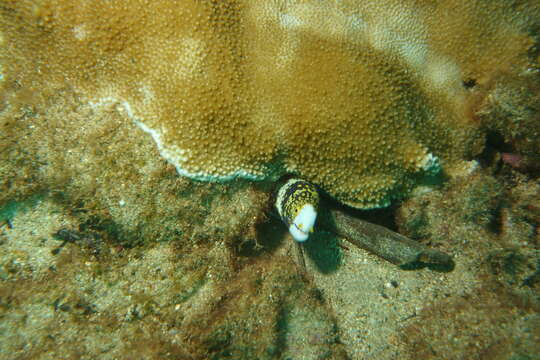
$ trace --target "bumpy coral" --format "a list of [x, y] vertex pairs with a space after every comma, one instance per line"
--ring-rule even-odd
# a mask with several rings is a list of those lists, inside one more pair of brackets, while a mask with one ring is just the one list
[[[390, 199], [409, 190], [422, 173], [437, 166], [437, 157], [447, 164], [482, 150], [481, 126], [472, 114], [482, 95], [481, 88], [500, 72], [518, 72], [537, 60], [526, 57], [534, 39], [528, 33], [540, 15], [540, 7], [534, 0], [512, 4], [506, 1], [459, 0], [442, 3], [388, 0], [375, 2], [343, 1], [220, 1], [122, 0], [107, 2], [52, 0], [21, 1], [5, 0], [0, 8], [1, 53], [0, 64], [4, 76], [3, 87], [21, 89], [19, 99], [3, 99], [9, 104], [45, 98], [67, 84], [85, 101], [97, 107], [111, 102], [121, 104], [126, 114], [153, 137], [163, 155], [183, 175], [206, 180], [226, 180], [237, 176], [258, 179], [271, 178], [291, 172], [317, 184], [340, 201], [362, 209], [387, 205]], [[476, 95], [468, 88], [476, 83], [480, 89]]]

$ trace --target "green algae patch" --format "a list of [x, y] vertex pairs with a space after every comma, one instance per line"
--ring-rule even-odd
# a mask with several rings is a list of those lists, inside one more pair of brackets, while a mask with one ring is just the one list
[[27, 211], [34, 207], [46, 197], [46, 194], [35, 194], [24, 200], [20, 201], [10, 200], [0, 208], [0, 222], [4, 222], [11, 221], [18, 213]]

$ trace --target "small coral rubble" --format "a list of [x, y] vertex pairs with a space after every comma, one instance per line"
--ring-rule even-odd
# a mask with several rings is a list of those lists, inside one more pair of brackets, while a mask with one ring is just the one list
[[[472, 113], [485, 94], [481, 88], [502, 71], [512, 76], [537, 60], [527, 55], [535, 40], [529, 33], [540, 10], [533, 0], [513, 5], [503, 1], [453, 1], [442, 4], [389, 0], [372, 2], [250, 1], [127, 1], [106, 2], [98, 6], [86, 1], [5, 1], [0, 9], [1, 61], [5, 88], [23, 88], [17, 94], [37, 92], [44, 98], [67, 83], [84, 102], [98, 106], [110, 102], [122, 104], [126, 114], [155, 139], [161, 154], [183, 174], [197, 179], [222, 180], [237, 177], [264, 179], [291, 172], [315, 183], [342, 202], [360, 208], [383, 206], [412, 188], [435, 155], [447, 164], [482, 150], [481, 128]], [[475, 95], [463, 84], [479, 84]]]

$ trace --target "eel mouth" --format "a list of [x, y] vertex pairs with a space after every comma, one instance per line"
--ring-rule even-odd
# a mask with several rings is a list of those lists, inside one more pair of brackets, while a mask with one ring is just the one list
[[303, 230], [302, 228], [303, 224], [297, 225], [298, 224], [293, 224], [296, 228], [298, 231], [307, 236], [308, 234], [309, 236], [309, 233], [313, 232], [313, 228], [308, 229], [308, 231]]
[[289, 228], [290, 232], [296, 241], [302, 242], [307, 240], [314, 227], [317, 215], [317, 213], [314, 206], [310, 204], [305, 204], [301, 209], [298, 214], [294, 219]]

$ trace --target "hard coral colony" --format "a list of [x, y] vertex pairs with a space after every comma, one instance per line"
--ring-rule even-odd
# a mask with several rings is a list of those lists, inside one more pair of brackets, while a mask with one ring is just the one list
[[[339, 201], [357, 208], [381, 207], [410, 190], [423, 173], [437, 170], [440, 162], [446, 168], [483, 149], [482, 124], [472, 115], [498, 74], [525, 69], [531, 61], [532, 36], [527, 33], [540, 13], [538, 2], [462, 0], [440, 2], [383, 0], [379, 1], [199, 1], [164, 1], [120, 0], [108, 2], [45, 0], [41, 1], [2, 1], [1, 16], [3, 86], [21, 86], [39, 90], [46, 94], [68, 84], [85, 101], [95, 106], [111, 103], [121, 104], [127, 115], [154, 138], [162, 156], [175, 165], [179, 173], [197, 179], [220, 181], [234, 178], [273, 179], [290, 172], [321, 187]], [[466, 84], [476, 84], [474, 92]]]

